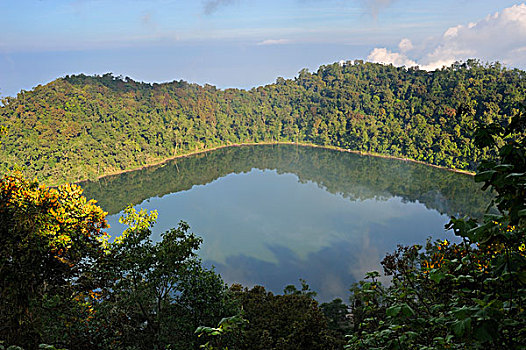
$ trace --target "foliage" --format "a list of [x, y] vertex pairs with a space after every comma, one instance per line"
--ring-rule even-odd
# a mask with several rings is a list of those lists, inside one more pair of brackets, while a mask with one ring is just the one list
[[8, 135], [8, 132], [7, 127], [3, 126], [0, 125], [0, 146], [1, 144], [1, 137], [4, 136]]
[[105, 214], [92, 200], [88, 201], [82, 195], [82, 189], [75, 185], [66, 185], [55, 188], [49, 188], [24, 178], [20, 173], [5, 175], [0, 179], [0, 321], [1, 326], [0, 337], [10, 344], [17, 344], [21, 346], [36, 346], [45, 335], [46, 324], [51, 318], [62, 331], [75, 321], [77, 313], [84, 308], [75, 300], [79, 295], [95, 288], [90, 272], [95, 261], [99, 259], [106, 246], [106, 234], [101, 230], [106, 227]]
[[244, 349], [257, 350], [269, 350], [278, 349], [282, 350], [317, 349], [341, 349], [343, 345], [343, 338], [340, 338], [328, 328], [326, 318], [311, 295], [308, 287], [304, 290], [282, 295], [275, 295], [260, 286], [256, 286], [250, 290], [234, 284], [231, 288], [244, 313], [243, 317], [248, 321], [243, 332], [243, 340], [235, 348], [240, 350]]
[[214, 323], [226, 315], [238, 312], [221, 278], [212, 271], [203, 269], [194, 253], [202, 240], [189, 232], [188, 224], [181, 222], [177, 228], [164, 232], [161, 242], [153, 243], [150, 238], [151, 229], [157, 213], [137, 212], [130, 206], [121, 221], [130, 227], [111, 243], [103, 230], [106, 226], [105, 213], [95, 203], [82, 196], [82, 189], [75, 185], [66, 185], [55, 188], [48, 188], [18, 174], [6, 175], [0, 180], [0, 297], [0, 339], [27, 349], [35, 349], [44, 341], [54, 347], [73, 349], [166, 349], [186, 349], [198, 346], [194, 331], [199, 324]]
[[112, 282], [103, 288], [92, 302], [94, 314], [87, 337], [91, 340], [93, 348], [103, 343], [103, 348], [116, 349], [130, 348], [139, 349], [189, 349], [196, 345], [194, 331], [200, 324], [216, 322], [229, 313], [236, 312], [235, 305], [229, 302], [226, 287], [220, 277], [212, 271], [203, 269], [195, 254], [202, 240], [189, 232], [189, 226], [183, 222], [179, 223], [178, 227], [165, 232], [159, 242], [153, 243], [150, 238], [152, 226], [157, 214], [144, 211], [137, 212], [131, 206], [126, 209], [121, 221], [129, 226], [109, 247], [110, 252], [100, 264], [97, 274]]
[[[218, 275], [203, 268], [194, 254], [201, 242], [183, 221], [155, 244], [149, 237], [156, 214], [127, 208], [123, 221], [130, 227], [110, 244], [103, 231], [106, 226], [103, 210], [83, 197], [81, 188], [71, 184], [50, 189], [17, 173], [3, 176], [0, 182], [0, 339], [32, 350], [44, 341], [54, 347], [74, 349], [190, 349], [201, 345], [193, 332], [201, 324], [218, 324], [218, 328], [200, 328], [205, 333], [221, 335], [204, 346], [232, 346], [237, 349], [338, 349], [343, 346], [342, 333], [349, 333], [348, 349], [520, 349], [526, 342], [525, 302], [526, 294], [526, 143], [524, 114], [517, 114], [516, 103], [525, 98], [525, 72], [470, 61], [432, 72], [359, 62], [322, 66], [315, 74], [304, 70], [293, 80], [278, 79], [277, 83], [247, 91], [200, 86], [181, 81], [165, 84], [144, 84], [106, 74], [100, 77], [72, 76], [20, 93], [16, 99], [7, 98], [0, 110], [0, 171], [6, 172], [20, 165], [29, 176], [40, 175], [47, 184], [79, 180], [148, 164], [166, 158], [216, 146], [242, 142], [295, 141], [405, 157], [452, 168], [473, 169], [484, 157], [475, 180], [494, 190], [496, 213], [486, 215], [482, 221], [453, 217], [448, 225], [463, 242], [428, 242], [424, 250], [421, 246], [401, 247], [383, 260], [384, 271], [393, 278], [389, 287], [381, 284], [378, 273], [371, 273], [351, 289], [352, 323], [347, 322], [347, 308], [340, 300], [319, 307], [305, 281], [300, 289], [288, 285], [285, 295], [275, 295], [258, 286], [249, 290], [235, 285], [228, 291]], [[238, 313], [241, 307], [249, 323], [229, 335], [228, 326], [238, 319], [220, 319]], [[395, 189], [411, 199], [418, 190]], [[475, 124], [483, 126], [474, 134]]]
[[517, 114], [505, 128], [497, 123], [481, 127], [477, 135], [477, 143], [482, 146], [498, 147], [498, 159], [483, 162], [475, 179], [496, 192], [494, 203], [499, 210], [498, 214], [487, 214], [480, 224], [472, 219], [458, 219], [453, 217], [448, 225], [463, 241], [459, 245], [446, 242], [429, 242], [423, 251], [420, 246], [401, 247], [382, 261], [386, 274], [392, 276], [392, 284], [386, 289], [377, 279], [379, 273], [371, 273], [368, 280], [353, 287], [352, 302], [354, 325], [347, 349], [467, 349], [522, 349], [526, 343], [526, 314], [524, 308], [526, 300], [526, 151], [525, 114]]
[[525, 99], [526, 83], [524, 71], [504, 69], [499, 63], [483, 65], [474, 59], [434, 72], [388, 66], [358, 61], [322, 66], [313, 74], [303, 69], [295, 79], [279, 79], [276, 83], [246, 91], [235, 89], [219, 90], [210, 85], [200, 86], [182, 81], [160, 84], [148, 84], [106, 74], [102, 76], [68, 76], [7, 99], [0, 109], [0, 124], [9, 128], [10, 134], [6, 136], [0, 153], [0, 171], [12, 170], [16, 163], [31, 177], [38, 175], [45, 183], [54, 184], [93, 178], [127, 169], [136, 168], [178, 155], [241, 142], [272, 142], [281, 141], [310, 143], [413, 159], [446, 167], [473, 170], [481, 159], [494, 154], [493, 150], [476, 149], [473, 142], [474, 123], [481, 122], [486, 124], [506, 122], [514, 115], [516, 103]]
[[404, 201], [413, 202], [417, 201], [448, 216], [459, 215], [468, 215], [481, 218], [493, 194], [480, 191], [481, 185], [473, 182], [473, 177], [440, 170], [422, 164], [408, 163], [377, 157], [369, 157], [323, 149], [288, 145], [260, 145], [255, 146], [226, 148], [205, 154], [175, 160], [156, 167], [150, 167], [139, 170], [105, 178], [92, 182], [82, 183], [86, 196], [98, 199], [101, 206], [111, 214], [119, 213], [129, 203], [140, 203], [149, 198], [187, 190], [196, 185], [206, 184], [231, 173], [241, 173], [248, 172], [253, 168], [262, 169], [276, 169], [278, 174], [291, 173], [296, 174], [301, 182], [313, 182], [328, 192], [341, 195], [352, 200], [385, 199], [391, 196], [401, 197]]
[[300, 278], [299, 280], [301, 285], [301, 289], [299, 291], [296, 286], [292, 284], [288, 285], [284, 288], [284, 295], [303, 295], [309, 298], [310, 298], [314, 299], [317, 294], [314, 290], [313, 292], [310, 287], [304, 279]]
[[195, 332], [200, 337], [205, 336], [209, 338], [214, 337], [199, 347], [207, 350], [222, 349], [229, 350], [228, 343], [233, 343], [235, 347], [235, 342], [239, 342], [241, 337], [243, 327], [248, 321], [243, 318], [241, 313], [234, 316], [223, 318], [218, 324], [217, 328], [202, 326], [198, 327]]
[[320, 307], [322, 311], [327, 319], [329, 329], [337, 333], [343, 337], [351, 331], [351, 326], [349, 308], [340, 298], [336, 298], [330, 302], [321, 304]]

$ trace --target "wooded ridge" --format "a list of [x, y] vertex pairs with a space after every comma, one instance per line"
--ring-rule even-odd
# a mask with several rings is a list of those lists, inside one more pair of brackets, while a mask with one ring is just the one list
[[44, 86], [37, 86], [31, 91], [22, 91], [14, 98], [4, 98], [0, 113], [0, 125], [7, 127], [8, 134], [0, 137], [0, 173], [21, 167], [26, 176], [37, 176], [41, 182], [54, 185], [88, 179], [152, 164], [175, 156], [234, 143], [283, 141], [316, 144], [417, 160], [436, 165], [473, 171], [481, 158], [491, 156], [492, 150], [480, 150], [473, 147], [473, 131], [476, 124], [505, 123], [517, 112], [517, 105], [526, 98], [526, 74], [523, 70], [503, 68], [499, 63], [482, 64], [475, 59], [433, 72], [353, 61], [322, 66], [313, 74], [304, 69], [293, 79], [277, 78], [276, 83], [248, 90], [230, 89], [221, 90], [209, 85], [202, 86], [181, 81], [159, 84], [139, 83], [127, 77], [116, 77], [109, 73], [101, 76], [74, 75], [60, 78]]

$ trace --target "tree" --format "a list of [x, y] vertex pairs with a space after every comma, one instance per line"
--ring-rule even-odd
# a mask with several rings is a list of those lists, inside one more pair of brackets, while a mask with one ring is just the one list
[[[8, 135], [8, 131], [7, 127], [0, 125], [0, 148], [2, 144], [2, 140], [3, 136], [4, 136]], [[1, 147], [0, 149], [1, 151]]]
[[327, 321], [318, 304], [311, 296], [308, 286], [300, 291], [288, 287], [290, 294], [278, 295], [268, 292], [261, 286], [256, 286], [251, 289], [244, 289], [239, 285], [234, 285], [230, 288], [239, 302], [244, 312], [243, 317], [248, 321], [244, 329], [244, 339], [236, 349], [267, 350], [278, 349], [282, 350], [317, 349], [341, 349], [344, 340], [328, 329]]
[[487, 208], [495, 208], [499, 211], [486, 214], [481, 222], [468, 218], [452, 218], [447, 227], [463, 240], [459, 245], [446, 242], [429, 242], [423, 250], [421, 246], [401, 247], [394, 253], [387, 256], [382, 263], [386, 274], [392, 276], [392, 284], [387, 289], [377, 281], [378, 273], [369, 273], [370, 281], [363, 281], [354, 287], [351, 301], [354, 320], [354, 327], [347, 349], [366, 349], [370, 348], [387, 349], [488, 349], [523, 349], [526, 342], [526, 249], [526, 114], [517, 114], [506, 127], [496, 124], [480, 126], [475, 141], [480, 148], [491, 147], [497, 149], [497, 160], [487, 160], [480, 165], [475, 181], [484, 183], [484, 188], [492, 187], [497, 195]]
[[201, 149], [241, 142], [271, 140], [316, 144], [412, 158], [437, 165], [473, 170], [486, 151], [474, 147], [472, 123], [477, 122], [505, 122], [514, 115], [515, 102], [526, 98], [526, 82], [523, 71], [506, 69], [497, 64], [484, 66], [477, 62], [432, 72], [370, 63], [322, 66], [315, 72], [301, 71], [296, 79], [278, 79], [276, 83], [248, 91], [234, 89], [220, 90], [213, 87], [179, 82], [152, 84], [124, 80], [109, 75], [88, 77], [83, 75], [65, 77], [5, 100], [0, 109], [0, 124], [10, 129], [9, 142], [4, 141], [0, 150], [0, 171], [11, 170], [15, 164], [23, 165], [25, 174], [31, 177], [37, 175], [44, 183], [53, 184], [95, 178], [102, 175], [154, 163]]
[[[143, 210], [138, 212], [130, 206], [126, 209], [121, 221], [129, 226], [109, 247], [109, 253], [99, 267], [98, 275], [106, 275], [114, 282], [102, 289], [99, 300], [92, 302], [95, 313], [93, 339], [99, 338], [106, 348], [165, 349], [168, 345], [173, 349], [189, 349], [196, 346], [197, 340], [194, 334], [196, 327], [202, 324], [215, 324], [225, 315], [238, 312], [235, 306], [229, 302], [226, 287], [220, 277], [212, 271], [204, 269], [195, 254], [202, 240], [189, 232], [189, 226], [182, 221], [177, 227], [162, 234], [162, 240], [156, 243], [151, 240], [151, 228], [157, 216], [156, 212], [148, 213]], [[96, 339], [93, 346], [97, 346]]]
[[[8, 134], [7, 127], [4, 126], [0, 126], [0, 137]], [[1, 140], [0, 143], [1, 145]]]
[[106, 226], [105, 213], [95, 203], [82, 196], [82, 189], [75, 185], [65, 185], [54, 189], [40, 185], [36, 180], [30, 181], [17, 172], [13, 175], [4, 175], [0, 183], [0, 339], [11, 345], [32, 349], [43, 343], [70, 349], [165, 349], [168, 345], [173, 349], [197, 348], [198, 340], [193, 331], [201, 324], [215, 324], [224, 316], [238, 312], [222, 280], [214, 271], [204, 269], [194, 253], [202, 240], [189, 232], [189, 226], [182, 221], [177, 228], [164, 232], [161, 242], [153, 243], [149, 235], [157, 213], [137, 212], [130, 206], [121, 221], [130, 227], [111, 243], [103, 230]]
[[213, 327], [201, 326], [196, 329], [195, 333], [200, 337], [205, 337], [208, 341], [199, 347], [207, 350], [228, 350], [230, 345], [232, 350], [242, 345], [239, 343], [242, 339], [243, 327], [249, 322], [243, 318], [242, 313], [234, 316], [224, 318], [218, 323], [217, 327]]
[[0, 321], [0, 337], [10, 344], [33, 347], [40, 343], [45, 335], [44, 329], [46, 320], [50, 317], [55, 318], [56, 322], [74, 322], [64, 311], [79, 305], [74, 298], [95, 288], [90, 273], [93, 263], [102, 256], [106, 246], [106, 234], [101, 230], [106, 227], [105, 214], [92, 200], [88, 201], [82, 195], [82, 189], [74, 185], [66, 185], [55, 188], [48, 188], [40, 184], [35, 180], [28, 180], [18, 173], [11, 175], [4, 175], [0, 181]]
[[346, 334], [348, 334], [351, 329], [351, 323], [349, 317], [349, 308], [340, 298], [336, 298], [330, 302], [321, 304], [320, 308], [324, 314], [327, 319], [329, 329], [340, 334], [342, 337]]

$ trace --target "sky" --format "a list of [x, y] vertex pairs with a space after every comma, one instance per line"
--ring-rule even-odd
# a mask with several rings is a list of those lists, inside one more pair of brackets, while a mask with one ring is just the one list
[[66, 75], [77, 74], [103, 74], [108, 72], [147, 82], [182, 80], [224, 88], [233, 87], [246, 89], [274, 82], [277, 77], [294, 78], [303, 67], [315, 72], [320, 65], [356, 59], [433, 70], [457, 61], [476, 58], [484, 62], [498, 61], [510, 68], [526, 69], [526, 5], [525, 1], [499, 0], [71, 0], [0, 0], [0, 97], [15, 96], [21, 90], [27, 90]]

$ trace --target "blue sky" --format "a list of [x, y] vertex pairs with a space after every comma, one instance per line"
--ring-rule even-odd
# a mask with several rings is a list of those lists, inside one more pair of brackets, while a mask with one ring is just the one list
[[223, 88], [234, 87], [247, 88], [273, 82], [278, 76], [293, 77], [303, 68], [314, 70], [320, 65], [343, 60], [361, 59], [407, 66], [418, 65], [426, 69], [434, 69], [455, 60], [475, 57], [485, 61], [499, 60], [510, 67], [526, 68], [526, 3], [518, 1], [495, 0], [242, 0], [0, 0], [0, 96], [13, 96], [22, 89], [27, 90], [61, 76], [78, 73], [99, 74], [110, 72], [144, 81], [168, 81], [182, 79], [202, 84], [207, 83]]

